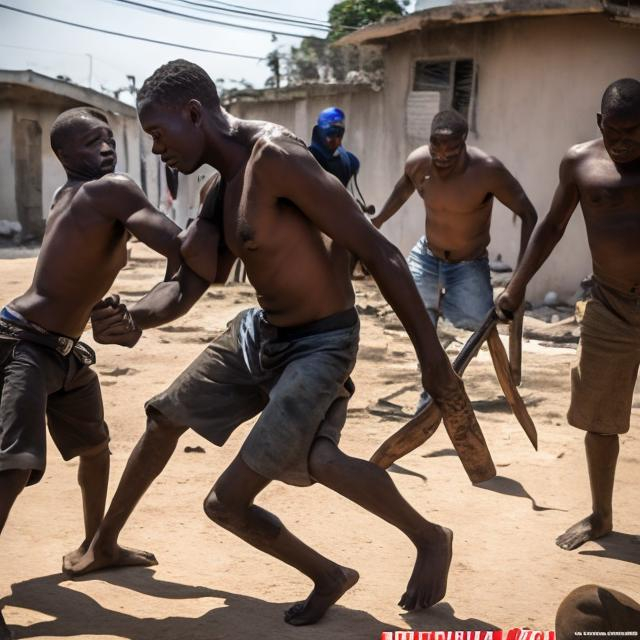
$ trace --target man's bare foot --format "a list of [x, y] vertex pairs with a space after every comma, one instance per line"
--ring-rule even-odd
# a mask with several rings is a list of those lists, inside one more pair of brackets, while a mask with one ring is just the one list
[[158, 564], [154, 555], [149, 552], [123, 547], [116, 545], [108, 549], [92, 545], [81, 557], [71, 564], [67, 564], [67, 559], [74, 555], [65, 556], [63, 563], [63, 571], [71, 576], [78, 576], [105, 568], [129, 566], [153, 566]]
[[310, 625], [321, 619], [329, 608], [349, 589], [357, 583], [359, 575], [355, 570], [344, 567], [338, 567], [338, 571], [325, 581], [317, 582], [308, 598], [303, 602], [297, 603], [287, 610], [284, 617], [285, 622], [295, 626]]
[[595, 514], [592, 514], [575, 524], [556, 539], [556, 544], [563, 549], [568, 550], [573, 550], [590, 540], [594, 540], [604, 536], [612, 531], [612, 517], [606, 518]]
[[408, 611], [419, 608], [429, 608], [444, 598], [446, 593], [448, 573], [452, 557], [452, 547], [453, 533], [450, 529], [439, 526], [434, 526], [434, 530], [429, 532], [428, 536], [422, 544], [417, 545], [418, 551], [416, 562], [406, 590], [398, 604], [404, 609]]
[[4, 620], [2, 613], [0, 611], [0, 640], [11, 640], [12, 636], [10, 631]]
[[79, 561], [85, 554], [89, 548], [89, 544], [83, 543], [75, 550], [63, 556], [63, 571], [67, 571], [67, 567], [71, 567]]

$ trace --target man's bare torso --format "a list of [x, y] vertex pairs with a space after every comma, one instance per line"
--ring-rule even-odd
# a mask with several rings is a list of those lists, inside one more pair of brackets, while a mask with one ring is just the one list
[[467, 146], [467, 159], [462, 172], [441, 178], [432, 165], [428, 145], [416, 150], [409, 159], [410, 167], [408, 173], [418, 192], [424, 201], [426, 217], [425, 233], [429, 247], [437, 256], [453, 261], [472, 259], [484, 254], [490, 241], [490, 226], [493, 201], [493, 196], [488, 187], [492, 164], [492, 159], [477, 148]]
[[[130, 235], [120, 222], [107, 218], [96, 212], [92, 198], [87, 189], [87, 182], [61, 188], [55, 195], [50, 212], [32, 283], [27, 292], [13, 301], [10, 306], [27, 319], [51, 331], [76, 338], [83, 332], [93, 307], [108, 290], [120, 270], [125, 266], [127, 259], [126, 243]], [[113, 180], [113, 175], [108, 175], [95, 182]]]
[[272, 185], [273, 169], [265, 153], [269, 145], [274, 145], [285, 152], [293, 164], [300, 154], [308, 154], [305, 144], [285, 129], [268, 123], [252, 122], [249, 126], [254, 142], [249, 158], [244, 166], [226, 185], [224, 197], [224, 236], [228, 248], [244, 262], [249, 280], [256, 289], [258, 303], [266, 311], [268, 319], [275, 325], [288, 326], [310, 322], [344, 310], [354, 304], [354, 296], [349, 277], [347, 252], [323, 235], [293, 203], [280, 197]]
[[589, 244], [593, 261], [594, 274], [603, 281], [623, 290], [640, 285], [640, 261], [637, 256], [640, 245], [640, 162], [616, 165], [607, 154], [601, 139], [597, 139], [572, 148], [574, 176], [586, 225]]

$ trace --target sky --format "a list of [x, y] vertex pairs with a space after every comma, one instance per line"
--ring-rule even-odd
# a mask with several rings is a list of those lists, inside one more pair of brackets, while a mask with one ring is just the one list
[[[325, 32], [222, 12], [205, 9], [201, 5], [212, 5], [237, 10], [239, 6], [326, 21], [329, 9], [337, 0], [314, 0], [310, 2], [295, 0], [235, 0], [227, 2], [207, 0], [0, 0], [0, 69], [18, 70], [29, 69], [53, 77], [60, 75], [68, 76], [72, 82], [106, 92], [129, 86], [126, 75], [134, 75], [137, 87], [159, 66], [168, 60], [183, 57], [204, 67], [215, 81], [223, 77], [226, 87], [234, 86], [232, 82], [244, 79], [260, 89], [270, 73], [264, 61], [188, 50], [178, 47], [132, 40], [57, 23], [3, 8], [7, 6], [105, 30], [195, 47], [261, 58], [276, 47], [286, 51], [300, 42], [300, 38], [278, 35], [274, 42], [272, 34], [194, 21], [173, 15], [163, 14], [137, 5], [142, 4], [180, 13], [190, 13], [207, 19], [264, 29], [298, 34], [323, 36]], [[120, 95], [121, 100], [133, 104], [133, 96], [124, 90]]]

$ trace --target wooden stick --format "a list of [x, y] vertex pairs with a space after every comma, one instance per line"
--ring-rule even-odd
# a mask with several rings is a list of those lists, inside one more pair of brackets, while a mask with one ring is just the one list
[[[424, 409], [415, 416], [405, 425], [385, 441], [372, 456], [371, 461], [383, 468], [387, 468], [398, 459], [417, 448], [436, 432], [442, 417], [440, 411], [431, 399]], [[447, 431], [472, 482], [479, 482], [495, 476], [495, 469], [489, 452], [479, 427], [474, 419], [474, 425], [467, 425], [467, 430]], [[471, 336], [454, 361], [453, 367], [457, 374], [461, 375], [480, 348], [490, 331], [494, 329], [498, 320], [494, 308], [487, 315], [481, 327]]]
[[510, 365], [507, 355], [496, 328], [494, 327], [488, 334], [487, 341], [496, 374], [503, 392], [514, 414], [518, 420], [535, 449], [537, 450], [537, 433], [536, 428], [517, 389], [512, 377]]
[[515, 386], [520, 386], [521, 382], [522, 343], [523, 329], [524, 306], [523, 306], [515, 312], [514, 316], [509, 325], [509, 362], [512, 379]]

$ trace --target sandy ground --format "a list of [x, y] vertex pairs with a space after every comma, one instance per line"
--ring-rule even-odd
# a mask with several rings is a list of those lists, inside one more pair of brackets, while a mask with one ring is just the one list
[[[615, 534], [570, 553], [555, 547], [554, 537], [587, 513], [590, 503], [582, 433], [567, 426], [564, 418], [569, 400], [568, 376], [576, 345], [550, 348], [530, 341], [525, 344], [522, 392], [539, 431], [539, 452], [534, 451], [503, 400], [486, 351], [481, 352], [465, 373], [466, 384], [498, 470], [498, 477], [481, 487], [470, 485], [443, 427], [423, 446], [392, 467], [392, 477], [408, 500], [427, 517], [454, 529], [454, 556], [446, 599], [428, 611], [406, 614], [396, 606], [414, 564], [414, 550], [400, 532], [321, 486], [301, 489], [273, 482], [258, 499], [259, 504], [276, 513], [297, 534], [322, 553], [361, 572], [361, 580], [316, 627], [292, 628], [282, 622], [283, 610], [309, 593], [310, 581], [278, 561], [264, 555], [212, 524], [202, 511], [202, 502], [213, 483], [236, 453], [252, 424], [241, 426], [222, 450], [191, 432], [184, 435], [168, 467], [141, 502], [121, 537], [124, 544], [153, 551], [161, 563], [155, 568], [106, 571], [73, 582], [60, 573], [62, 554], [75, 548], [82, 538], [81, 502], [75, 478], [77, 461], [63, 462], [51, 442], [44, 481], [20, 495], [0, 543], [0, 604], [16, 638], [55, 637], [153, 639], [327, 638], [374, 639], [384, 630], [405, 629], [478, 630], [523, 626], [552, 629], [557, 605], [568, 591], [581, 584], [595, 582], [614, 587], [640, 600], [640, 502], [638, 498], [638, 464], [640, 457], [640, 388], [636, 391], [631, 432], [622, 437], [615, 496]], [[239, 311], [255, 303], [248, 284], [211, 288], [188, 316], [169, 326], [146, 332], [135, 351], [98, 345], [98, 365], [112, 441], [111, 494], [133, 446], [145, 426], [143, 402], [170, 382]], [[374, 284], [357, 282], [358, 302], [363, 309], [360, 357], [353, 377], [357, 386], [342, 444], [348, 454], [368, 458], [382, 441], [403, 424], [402, 416], [379, 417], [366, 408], [406, 387], [393, 401], [409, 412], [417, 399], [418, 375], [411, 344], [382, 303]], [[134, 245], [133, 258], [112, 289], [131, 301], [161, 279], [162, 264], [138, 245]], [[36, 262], [32, 257], [0, 261], [1, 303], [26, 289]], [[185, 453], [184, 446], [201, 445], [207, 453]], [[461, 344], [456, 341], [448, 349], [453, 353]]]

